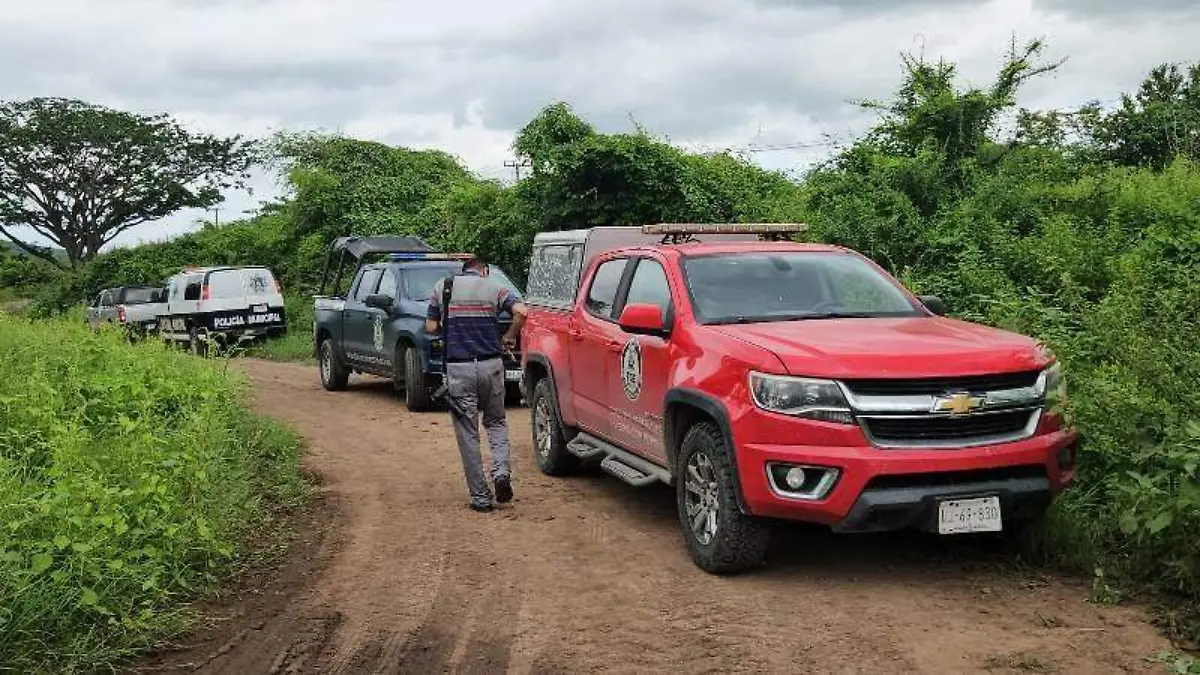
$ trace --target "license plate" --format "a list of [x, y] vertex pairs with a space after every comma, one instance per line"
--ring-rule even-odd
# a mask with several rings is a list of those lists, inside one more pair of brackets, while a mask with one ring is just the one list
[[940, 534], [955, 534], [975, 532], [996, 532], [1002, 530], [1000, 501], [997, 496], [983, 498], [946, 500], [939, 503], [939, 521], [938, 525]]
[[522, 370], [506, 370], [505, 377], [507, 381], [520, 381], [522, 373]]
[[252, 311], [256, 313], [264, 313], [268, 311], [268, 306], [265, 304], [252, 305]]

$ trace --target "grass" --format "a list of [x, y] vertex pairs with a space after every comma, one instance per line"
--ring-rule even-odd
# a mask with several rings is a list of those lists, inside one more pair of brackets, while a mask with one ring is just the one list
[[152, 341], [129, 345], [114, 331], [93, 332], [74, 320], [38, 322], [0, 314], [0, 529], [0, 672], [88, 672], [110, 668], [188, 625], [187, 604], [215, 589], [232, 573], [251, 562], [249, 538], [281, 511], [300, 504], [307, 489], [300, 473], [300, 441], [287, 428], [251, 415], [245, 405], [245, 382], [213, 360], [196, 359]]
[[300, 333], [294, 330], [290, 330], [284, 337], [269, 339], [246, 350], [245, 355], [274, 361], [316, 363], [313, 351], [312, 335], [306, 332]]

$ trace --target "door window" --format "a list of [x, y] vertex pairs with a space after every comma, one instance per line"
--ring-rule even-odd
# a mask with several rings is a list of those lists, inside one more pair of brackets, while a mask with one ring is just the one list
[[365, 269], [355, 290], [354, 299], [361, 302], [368, 296], [374, 293], [379, 283], [382, 271], [378, 268], [369, 268]]
[[585, 304], [588, 311], [601, 318], [611, 319], [619, 285], [628, 259], [621, 258], [607, 261], [601, 264], [593, 278]]
[[106, 307], [114, 305], [113, 296], [111, 291], [106, 290], [101, 293], [100, 298], [100, 305]]
[[377, 293], [381, 295], [385, 295], [390, 298], [397, 299], [397, 290], [398, 286], [396, 274], [391, 268], [386, 268], [383, 273]]
[[640, 259], [633, 275], [627, 296], [624, 304], [635, 303], [653, 304], [659, 308], [664, 319], [668, 316], [671, 305], [671, 294], [665, 271], [657, 261], [650, 259]]

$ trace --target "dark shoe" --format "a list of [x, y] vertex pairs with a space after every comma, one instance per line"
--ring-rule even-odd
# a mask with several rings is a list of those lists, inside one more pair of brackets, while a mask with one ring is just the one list
[[513, 497], [513, 492], [509, 477], [502, 477], [495, 480], [496, 502], [505, 503], [510, 502]]
[[474, 503], [470, 503], [469, 506], [472, 510], [479, 512], [490, 512], [494, 510], [494, 508], [491, 504], [483, 505], [478, 504]]

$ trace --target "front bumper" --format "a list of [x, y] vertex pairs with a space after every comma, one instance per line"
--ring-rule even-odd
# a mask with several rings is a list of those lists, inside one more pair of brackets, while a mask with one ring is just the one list
[[[1056, 421], [1046, 418], [1032, 438], [994, 445], [959, 448], [900, 449], [875, 447], [854, 427], [789, 418], [753, 411], [733, 426], [741, 491], [745, 507], [752, 515], [825, 524], [839, 531], [882, 531], [911, 527], [936, 530], [937, 501], [949, 497], [998, 496], [1005, 522], [1032, 517], [1042, 511], [1072, 480], [1078, 440], [1074, 430], [1058, 428]], [[777, 463], [836, 468], [839, 475], [832, 487], [821, 499], [805, 500], [785, 495], [773, 485], [766, 466]], [[809, 439], [813, 444], [777, 443], [775, 439]], [[1071, 461], [1060, 467], [1060, 451], [1066, 449]]]

